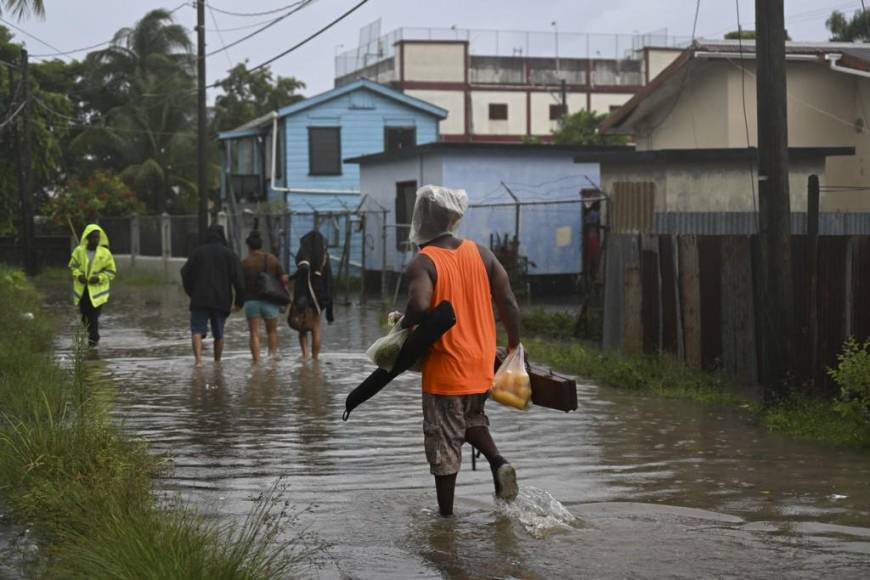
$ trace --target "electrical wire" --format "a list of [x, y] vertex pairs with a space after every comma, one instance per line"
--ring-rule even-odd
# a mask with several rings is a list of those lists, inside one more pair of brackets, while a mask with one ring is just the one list
[[261, 33], [284, 20], [290, 16], [298, 12], [312, 3], [317, 0], [302, 0], [299, 4], [288, 12], [272, 20], [268, 23], [248, 34], [240, 38], [221, 48], [206, 54], [207, 58], [224, 51], [245, 41]]
[[232, 68], [233, 66], [233, 62], [230, 56], [228, 49], [224, 40], [223, 35], [219, 26], [213, 10], [211, 6], [206, 3], [204, 7], [208, 8], [209, 14], [215, 27], [218, 37], [228, 61], [229, 67]]
[[249, 17], [264, 16], [279, 13], [299, 5], [305, 2], [305, 0], [298, 0], [298, 1], [286, 6], [265, 11], [257, 12], [234, 12], [214, 7], [211, 8], [216, 12], [230, 16], [241, 17]]
[[62, 52], [61, 50], [47, 42], [23, 29], [12, 23], [0, 16], [0, 21], [23, 34], [36, 41], [53, 50], [58, 53]]
[[49, 113], [57, 117], [66, 121], [68, 125], [73, 126], [90, 129], [104, 129], [116, 132], [137, 134], [166, 135], [174, 136], [179, 135], [195, 136], [197, 133], [190, 131], [163, 131], [139, 129], [130, 129], [100, 125], [81, 123], [79, 119], [59, 112], [52, 108], [39, 98], [34, 97], [33, 101]]
[[[61, 56], [67, 56], [76, 53], [90, 51], [103, 46], [110, 44], [114, 41], [114, 36], [107, 40], [87, 46], [63, 51], [49, 45], [45, 45], [55, 50], [55, 52], [50, 54], [34, 54], [29, 56], [35, 58], [49, 58]], [[173, 9], [168, 12], [172, 15], [183, 7], [191, 5], [191, 1], [184, 1]]]
[[24, 100], [14, 112], [7, 117], [4, 121], [0, 122], [0, 129], [4, 128], [7, 125], [17, 117], [27, 104], [30, 100]]
[[266, 66], [301, 47], [331, 28], [349, 16], [368, 2], [370, 0], [361, 0], [361, 1], [332, 21], [317, 31], [295, 45], [249, 70], [250, 73]]

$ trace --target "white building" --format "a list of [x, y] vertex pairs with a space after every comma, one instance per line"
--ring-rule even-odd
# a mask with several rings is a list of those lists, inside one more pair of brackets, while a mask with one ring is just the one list
[[677, 57], [684, 40], [664, 35], [652, 36], [601, 34], [445, 29], [401, 29], [376, 38], [336, 57], [336, 85], [342, 85], [363, 77], [388, 85], [447, 110], [449, 116], [439, 124], [442, 140], [457, 142], [520, 142], [532, 140], [549, 141], [563, 114], [586, 110], [607, 113], [620, 107]]

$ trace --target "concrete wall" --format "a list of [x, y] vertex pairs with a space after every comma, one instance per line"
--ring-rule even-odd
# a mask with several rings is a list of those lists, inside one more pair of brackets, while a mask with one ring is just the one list
[[405, 94], [418, 98], [448, 110], [448, 117], [439, 123], [439, 133], [442, 135], [460, 135], [464, 133], [465, 129], [465, 98], [464, 91], [460, 90], [406, 90]]
[[[472, 91], [471, 96], [472, 133], [483, 135], [525, 135], [527, 123], [527, 110], [526, 93], [517, 91]], [[507, 120], [489, 120], [489, 104], [502, 103], [507, 104], [508, 116]]]
[[[361, 190], [371, 198], [366, 204], [366, 209], [370, 211], [366, 216], [368, 241], [366, 261], [366, 268], [370, 270], [381, 270], [383, 262], [383, 217], [379, 210], [383, 207], [387, 209], [387, 224], [396, 224], [396, 183], [406, 181], [416, 181], [418, 186], [430, 184], [439, 185], [443, 184], [443, 166], [441, 153], [433, 153], [409, 159], [363, 165], [361, 173]], [[403, 258], [396, 250], [396, 231], [393, 227], [386, 230], [387, 270], [398, 271]]]
[[[655, 209], [656, 213], [677, 212], [749, 212], [757, 210], [757, 187], [753, 201], [752, 188], [753, 182], [747, 162], [728, 161], [724, 162], [686, 162], [615, 164], [605, 164], [601, 170], [602, 188], [606, 191], [613, 191], [615, 182], [653, 182], [655, 186]], [[806, 211], [807, 181], [809, 175], [818, 174], [824, 184], [824, 161], [820, 158], [812, 161], [796, 161], [791, 164], [790, 180], [791, 210], [797, 212]]]
[[415, 43], [400, 43], [397, 52], [403, 55], [404, 60], [401, 64], [404, 70], [400, 78], [409, 81], [465, 82], [466, 64], [465, 58], [466, 44], [462, 42], [454, 43]]
[[[745, 74], [739, 63], [718, 60], [704, 63], [691, 73], [676, 104], [670, 99], [657, 112], [637, 125], [637, 143], [639, 149], [744, 147], [757, 145], [756, 67], [754, 61], [744, 61]], [[796, 147], [852, 146], [856, 148], [855, 156], [831, 157], [826, 161], [824, 171], [831, 185], [866, 186], [870, 181], [870, 143], [866, 111], [870, 110], [870, 80], [830, 70], [826, 65], [812, 62], [790, 61], [787, 65], [788, 118], [789, 146]], [[859, 192], [825, 192], [821, 199], [821, 211], [870, 211], [870, 196]]]
[[[574, 164], [572, 152], [547, 152], [449, 151], [428, 154], [424, 157], [363, 165], [361, 173], [362, 190], [379, 204], [388, 209], [387, 224], [395, 224], [396, 182], [414, 180], [421, 184], [433, 184], [465, 189], [472, 204], [511, 202], [511, 198], [501, 185], [501, 180], [507, 182], [520, 199], [578, 199], [579, 190], [599, 181], [598, 164]], [[555, 274], [577, 274], [581, 267], [581, 230], [580, 203], [560, 205], [525, 207], [521, 211], [520, 232], [522, 250], [537, 266], [529, 269], [532, 275]], [[491, 234], [513, 235], [515, 226], [515, 208], [511, 207], [470, 208], [463, 221], [460, 234], [488, 246]], [[382, 263], [381, 216], [371, 212], [367, 217], [372, 244], [368, 249], [367, 268], [373, 270], [379, 270]], [[404, 259], [395, 249], [394, 229], [387, 229], [387, 270], [399, 271]], [[377, 204], [369, 203], [367, 208], [374, 210]]]
[[[559, 121], [551, 121], [549, 118], [549, 111], [550, 105], [559, 104], [561, 96], [558, 92], [531, 92], [531, 131], [533, 135], [548, 135], [559, 128]], [[586, 93], [569, 93], [567, 95], [568, 114], [573, 113], [586, 109], [587, 99]]]
[[683, 51], [666, 48], [655, 48], [649, 47], [644, 49], [646, 53], [645, 58], [647, 65], [645, 72], [645, 82], [649, 82], [657, 76], [680, 55]]
[[591, 110], [600, 113], [610, 113], [611, 107], [621, 106], [626, 102], [633, 97], [634, 93], [591, 93], [590, 100]]
[[[446, 152], [444, 167], [444, 185], [467, 190], [472, 203], [499, 203], [510, 202], [511, 198], [500, 185], [501, 180], [507, 183], [521, 200], [555, 200], [578, 199], [579, 190], [599, 181], [598, 164], [574, 164], [572, 152], [478, 152]], [[531, 275], [574, 274], [581, 272], [581, 203], [571, 204], [529, 206], [521, 208], [520, 225], [521, 250], [536, 266], [528, 268]], [[460, 234], [488, 246], [491, 234], [513, 235], [515, 227], [515, 207], [482, 207], [470, 209], [463, 221]]]

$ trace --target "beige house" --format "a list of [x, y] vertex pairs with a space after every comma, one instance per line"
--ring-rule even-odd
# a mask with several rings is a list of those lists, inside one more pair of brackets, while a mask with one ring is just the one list
[[[870, 211], [870, 129], [866, 112], [870, 110], [870, 46], [850, 43], [812, 43], [788, 42], [786, 51], [788, 126], [792, 173], [790, 182], [793, 211], [805, 210], [807, 174], [818, 173], [824, 186], [867, 187], [868, 191], [824, 191], [821, 203], [822, 212]], [[757, 145], [754, 41], [701, 41], [685, 51], [602, 124], [601, 132], [633, 134], [638, 152], [685, 150], [746, 150]], [[659, 164], [655, 167], [634, 165], [625, 160], [617, 164], [602, 164], [602, 181], [605, 188], [618, 182], [641, 181], [658, 183], [656, 211], [751, 211], [757, 200], [752, 199], [752, 153], [738, 166], [715, 153], [702, 165]]]

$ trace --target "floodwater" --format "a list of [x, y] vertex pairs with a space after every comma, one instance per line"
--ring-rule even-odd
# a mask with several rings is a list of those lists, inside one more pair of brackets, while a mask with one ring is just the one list
[[[340, 421], [346, 394], [373, 369], [362, 353], [381, 332], [378, 307], [336, 307], [336, 325], [326, 328], [321, 362], [303, 364], [295, 337], [283, 323], [280, 329], [282, 359], [251, 365], [244, 316], [235, 313], [228, 322], [224, 363], [194, 370], [189, 345], [187, 301], [178, 287], [147, 289], [117, 289], [103, 315], [103, 339], [94, 364], [117, 384], [116, 418], [126, 432], [149, 442], [154, 452], [173, 457], [174, 467], [157, 488], [182, 497], [216, 518], [238, 518], [251, 511], [255, 497], [283, 479], [284, 497], [301, 512], [298, 521], [330, 548], [320, 567], [299, 570], [303, 578], [699, 578], [870, 578], [870, 454], [840, 450], [769, 434], [736, 410], [653, 398], [579, 382], [579, 410], [569, 414], [534, 408], [524, 414], [492, 403], [488, 407], [494, 437], [504, 455], [516, 466], [522, 492], [514, 505], [498, 505], [493, 498], [491, 476], [484, 464], [472, 472], [467, 450], [458, 483], [454, 518], [437, 517], [433, 482], [423, 452], [418, 377], [406, 374], [354, 412], [348, 423]], [[65, 312], [65, 293], [59, 291], [55, 310]], [[59, 338], [61, 356], [69, 350], [69, 337]]]

